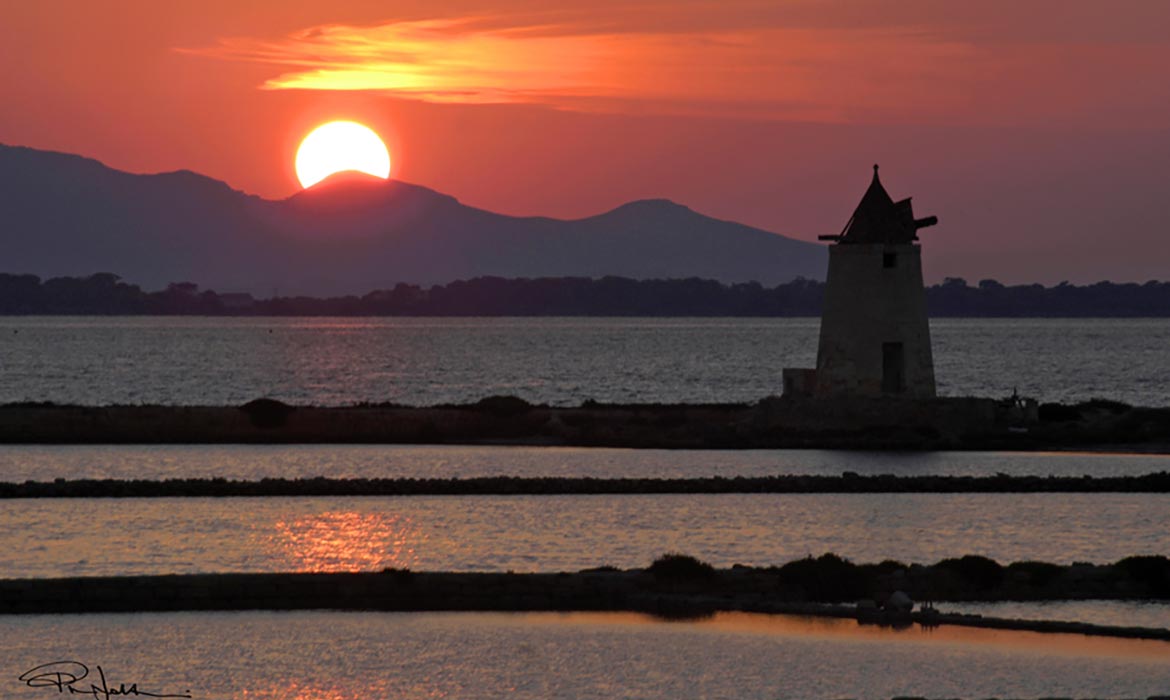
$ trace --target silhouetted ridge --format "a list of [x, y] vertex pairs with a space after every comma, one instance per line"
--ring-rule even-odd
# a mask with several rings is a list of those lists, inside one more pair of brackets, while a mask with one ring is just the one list
[[689, 213], [694, 214], [692, 209], [668, 199], [642, 199], [623, 204], [609, 211], [591, 218], [596, 218], [610, 216], [651, 215], [676, 215]]
[[225, 182], [185, 169], [155, 174], [136, 174], [132, 177], [146, 178], [151, 179], [177, 187], [192, 187], [199, 188], [207, 192], [213, 192], [225, 194], [242, 194], [252, 199], [260, 199], [253, 195], [248, 195], [242, 191], [233, 188]]
[[399, 197], [411, 197], [423, 199], [431, 199], [458, 204], [458, 200], [452, 196], [441, 193], [427, 187], [409, 183], [394, 179], [384, 179], [361, 173], [347, 171], [334, 174], [308, 188], [302, 190], [281, 201], [291, 203], [308, 201], [331, 197], [352, 197], [365, 198], [371, 201], [384, 200]]
[[56, 151], [34, 149], [23, 146], [4, 144], [0, 143], [0, 157], [17, 165], [32, 165], [43, 166], [52, 165], [79, 168], [88, 168], [94, 171], [104, 171], [117, 172], [97, 160], [79, 155]]
[[781, 283], [798, 277], [820, 278], [826, 268], [824, 247], [711, 218], [664, 199], [633, 202], [597, 216], [573, 220], [508, 216], [461, 204], [455, 198], [418, 185], [357, 177], [345, 172], [282, 200], [266, 200], [239, 192], [221, 182], [186, 171], [141, 176], [113, 170], [92, 159], [19, 147], [0, 148], [0, 203], [2, 270], [31, 273], [42, 277], [83, 276], [98, 270], [114, 270], [154, 290], [178, 280], [195, 280], [218, 291], [324, 295], [363, 293], [400, 283], [431, 284], [478, 277], [553, 277], [706, 278], [729, 282]]
[[388, 178], [383, 178], [360, 171], [346, 170], [333, 173], [320, 181], [301, 191], [304, 192], [317, 192], [334, 187], [339, 187], [348, 185], [378, 187], [394, 181]]
[[50, 169], [65, 169], [65, 185], [83, 185], [86, 178], [101, 178], [152, 183], [157, 186], [190, 187], [227, 194], [241, 195], [252, 199], [256, 198], [232, 187], [222, 181], [185, 169], [155, 173], [132, 173], [111, 168], [98, 160], [74, 154], [55, 151], [44, 151], [26, 147], [0, 144], [0, 162], [4, 167], [3, 173], [23, 167], [25, 176], [35, 178], [39, 177], [56, 176]]
[[[381, 231], [381, 221], [408, 213], [415, 216], [438, 209], [452, 210], [461, 206], [455, 198], [424, 187], [390, 179], [386, 180], [361, 173], [344, 172], [336, 173], [322, 181], [291, 196], [280, 203], [298, 215], [313, 214], [327, 214], [348, 225]], [[281, 226], [296, 226], [308, 223], [312, 226], [327, 227], [330, 222], [313, 220], [289, 222]]]

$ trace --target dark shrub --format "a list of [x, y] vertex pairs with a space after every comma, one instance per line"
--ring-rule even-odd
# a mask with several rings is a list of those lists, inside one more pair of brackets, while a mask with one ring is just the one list
[[1118, 421], [1116, 428], [1117, 433], [1125, 439], [1143, 440], [1165, 438], [1170, 436], [1170, 409], [1164, 408], [1144, 408], [1132, 410]]
[[713, 578], [715, 574], [714, 567], [691, 556], [678, 553], [667, 553], [656, 559], [647, 570], [657, 579], [663, 581], [692, 581], [707, 580]]
[[[0, 408], [11, 408], [15, 409], [24, 408], [51, 408], [56, 407], [59, 405], [52, 401], [29, 401], [20, 401], [10, 402], [0, 405]], [[66, 404], [60, 404], [63, 406]]]
[[851, 601], [871, 595], [872, 583], [859, 567], [833, 553], [827, 553], [818, 558], [809, 557], [790, 562], [780, 567], [777, 573], [782, 584], [803, 588], [809, 599], [822, 602], [832, 602]]
[[653, 417], [652, 424], [658, 427], [676, 427], [684, 425], [688, 422], [686, 414], [681, 411], [666, 411]]
[[894, 560], [884, 560], [877, 564], [867, 564], [859, 565], [858, 569], [875, 580], [880, 576], [890, 575], [899, 570], [905, 571], [909, 569], [909, 566], [901, 562]]
[[404, 584], [413, 583], [414, 579], [414, 573], [408, 568], [403, 568], [387, 567], [383, 569], [382, 573], [389, 576], [395, 583]]
[[1081, 419], [1081, 412], [1077, 407], [1054, 403], [1041, 403], [1038, 408], [1038, 417], [1041, 422], [1056, 422], [1077, 421]]
[[1093, 398], [1088, 401], [1078, 404], [1078, 408], [1090, 410], [1101, 410], [1116, 414], [1123, 413], [1132, 409], [1131, 405], [1119, 401], [1101, 398]]
[[1162, 597], [1170, 596], [1170, 561], [1165, 556], [1155, 555], [1147, 555], [1145, 556], [1131, 556], [1118, 561], [1114, 566], [1132, 579], [1139, 582], [1148, 588], [1152, 594]]
[[472, 406], [477, 411], [500, 417], [508, 417], [522, 415], [532, 409], [532, 404], [520, 398], [513, 396], [491, 396], [482, 399]]
[[1029, 585], [1039, 587], [1046, 586], [1064, 571], [1064, 567], [1052, 563], [1033, 561], [1024, 561], [1010, 564], [1007, 568], [1011, 572], [1019, 572], [1025, 575]]
[[290, 414], [295, 411], [294, 407], [277, 400], [266, 398], [259, 398], [242, 405], [239, 409], [248, 415], [253, 426], [260, 428], [277, 428], [285, 425]]
[[935, 568], [951, 571], [960, 578], [982, 590], [992, 589], [1002, 583], [1004, 568], [993, 560], [978, 555], [968, 555], [957, 559], [952, 558], [943, 560], [936, 564]]
[[396, 402], [388, 401], [373, 402], [367, 401], [355, 402], [349, 405], [350, 407], [367, 409], [371, 408], [382, 409], [394, 409], [411, 408], [412, 406]]

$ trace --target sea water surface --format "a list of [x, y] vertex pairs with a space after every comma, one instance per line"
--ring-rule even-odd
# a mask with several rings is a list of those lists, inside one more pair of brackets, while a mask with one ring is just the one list
[[830, 551], [858, 562], [898, 561], [925, 564], [970, 553], [1004, 562], [1029, 561], [1112, 563], [1127, 556], [1170, 552], [1170, 512], [1165, 494], [676, 494], [660, 495], [77, 499], [22, 499], [6, 501], [0, 515], [0, 578], [235, 572], [324, 571], [376, 571], [389, 567], [436, 571], [571, 572], [596, 566], [643, 567], [665, 552], [684, 552], [723, 568], [737, 564], [768, 566]]
[[[493, 394], [511, 394], [539, 403], [574, 406], [587, 399], [609, 402], [743, 402], [781, 393], [781, 368], [815, 366], [819, 318], [273, 318], [129, 317], [0, 317], [0, 402], [43, 401], [84, 404], [145, 404], [235, 405], [264, 395], [299, 404], [335, 405], [386, 401], [417, 405], [474, 401]], [[1170, 373], [1165, 371], [1165, 353], [1170, 344], [1170, 319], [932, 319], [931, 332], [940, 395], [1007, 396], [1014, 391], [1046, 401], [1078, 401], [1100, 396], [1139, 405], [1165, 405], [1170, 397]]]
[[701, 621], [667, 622], [637, 614], [361, 613], [282, 612], [49, 615], [0, 617], [0, 695], [18, 700], [59, 696], [54, 688], [29, 688], [18, 676], [38, 665], [68, 658], [85, 663], [95, 675], [99, 664], [111, 683], [136, 683], [143, 692], [186, 694], [198, 699], [365, 700], [372, 698], [667, 698], [790, 699], [924, 697], [1149, 697], [1170, 689], [1170, 643], [955, 628], [893, 630], [859, 626], [853, 621], [725, 613]]
[[1170, 629], [1170, 602], [1163, 600], [1115, 600], [1090, 599], [1086, 600], [975, 602], [938, 602], [935, 607], [942, 612], [955, 612], [1013, 619], [1049, 620], [1082, 622], [1100, 625]]
[[[620, 614], [202, 613], [0, 617], [0, 697], [47, 697], [52, 689], [28, 687], [15, 679], [35, 665], [69, 657], [104, 666], [112, 680], [195, 697], [345, 700], [374, 697], [666, 697], [1149, 696], [1170, 689], [1170, 644], [960, 629], [890, 631], [859, 627], [850, 621], [731, 615], [681, 623]], [[719, 566], [775, 564], [832, 551], [862, 563], [887, 559], [925, 563], [972, 552], [997, 559], [1108, 563], [1129, 555], [1170, 553], [1170, 504], [1162, 494], [693, 494], [689, 495], [12, 500], [0, 510], [0, 578], [248, 571], [376, 571], [388, 566], [460, 571], [569, 571], [602, 565], [640, 568], [667, 550], [687, 552]], [[817, 319], [486, 319], [16, 318], [0, 318], [0, 400], [101, 404], [237, 404], [262, 396], [323, 406], [386, 401], [423, 405], [510, 394], [543, 403], [749, 401], [780, 392], [780, 368], [815, 363]], [[1170, 458], [1144, 455], [784, 451], [684, 451], [426, 446], [26, 446], [0, 446], [0, 481], [70, 478], [594, 476], [756, 476], [782, 473], [1124, 475], [1164, 471]], [[1169, 320], [934, 320], [931, 325], [941, 394], [999, 396], [1016, 391], [1049, 402], [1104, 397], [1142, 405], [1166, 405], [1170, 390], [1164, 359], [1170, 340]], [[1169, 606], [1083, 601], [1048, 604], [950, 604], [966, 612], [1148, 626], [1170, 626]]]

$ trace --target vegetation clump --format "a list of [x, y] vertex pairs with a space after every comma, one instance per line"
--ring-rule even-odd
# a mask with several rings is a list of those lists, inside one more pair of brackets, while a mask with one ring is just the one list
[[1170, 438], [1170, 408], [1141, 408], [1132, 410], [1119, 418], [1116, 428], [1117, 432], [1123, 439], [1139, 441], [1145, 440]]
[[[0, 314], [68, 314], [309, 316], [729, 316], [761, 317], [821, 316], [825, 283], [800, 277], [770, 288], [754, 282], [729, 284], [697, 278], [640, 280], [611, 276], [594, 279], [580, 277], [520, 278], [479, 277], [427, 287], [403, 283], [359, 296], [254, 298], [250, 295], [221, 294], [190, 282], [176, 282], [159, 291], [149, 292], [106, 271], [85, 277], [60, 277], [43, 280], [36, 275], [0, 273]], [[1103, 282], [1084, 286], [1062, 284], [1048, 288], [1035, 284], [1006, 286], [994, 280], [981, 280], [974, 287], [962, 278], [950, 278], [925, 290], [930, 317], [1170, 317], [1170, 282], [1126, 283]]]
[[1036, 587], [1045, 587], [1061, 574], [1066, 568], [1052, 563], [1036, 561], [1022, 561], [1010, 564], [1007, 568], [1008, 573], [1020, 575], [1028, 585]]
[[246, 413], [255, 427], [264, 428], [274, 428], [284, 426], [290, 414], [295, 411], [295, 407], [274, 399], [266, 398], [261, 398], [250, 401], [241, 406], [240, 410]]
[[871, 577], [859, 567], [851, 562], [833, 553], [827, 553], [817, 558], [809, 557], [787, 563], [778, 569], [778, 575], [782, 584], [803, 589], [809, 599], [819, 602], [832, 602], [851, 601], [863, 598], [870, 594], [872, 586]]
[[1128, 556], [1113, 565], [1132, 579], [1142, 584], [1153, 594], [1159, 597], [1170, 597], [1170, 559], [1160, 555]]
[[689, 581], [702, 581], [709, 580], [715, 577], [716, 571], [713, 566], [692, 556], [674, 552], [663, 554], [654, 561], [647, 570], [658, 580], [678, 582]]
[[1049, 423], [1056, 422], [1070, 422], [1079, 421], [1082, 416], [1080, 409], [1076, 406], [1072, 406], [1056, 403], [1041, 403], [1038, 408], [1038, 417], [1041, 422]]
[[863, 565], [880, 575], [888, 575], [900, 570], [906, 570], [910, 568], [907, 564], [896, 560], [886, 559], [877, 564], [869, 565]]
[[1132, 410], [1132, 406], [1124, 402], [1102, 398], [1091, 398], [1090, 400], [1078, 404], [1077, 407], [1088, 410], [1104, 411], [1115, 414], [1120, 414]]
[[982, 590], [989, 590], [998, 586], [1002, 582], [1004, 575], [1004, 567], [993, 560], [982, 556], [974, 555], [967, 555], [960, 558], [951, 558], [942, 560], [934, 566], [938, 569], [949, 570], [957, 576]]
[[533, 408], [532, 404], [525, 400], [514, 396], [497, 396], [486, 397], [473, 404], [473, 408], [479, 412], [501, 417], [511, 417], [525, 414]]
[[382, 573], [390, 577], [395, 583], [404, 584], [413, 583], [415, 575], [413, 571], [406, 567], [399, 568], [393, 567], [387, 567], [382, 570]]

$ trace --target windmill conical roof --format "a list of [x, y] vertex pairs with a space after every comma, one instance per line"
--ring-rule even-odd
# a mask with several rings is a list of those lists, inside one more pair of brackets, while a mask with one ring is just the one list
[[917, 240], [916, 227], [909, 198], [896, 202], [887, 193], [878, 176], [878, 166], [874, 165], [873, 179], [851, 217], [839, 239], [839, 243], [908, 243]]

